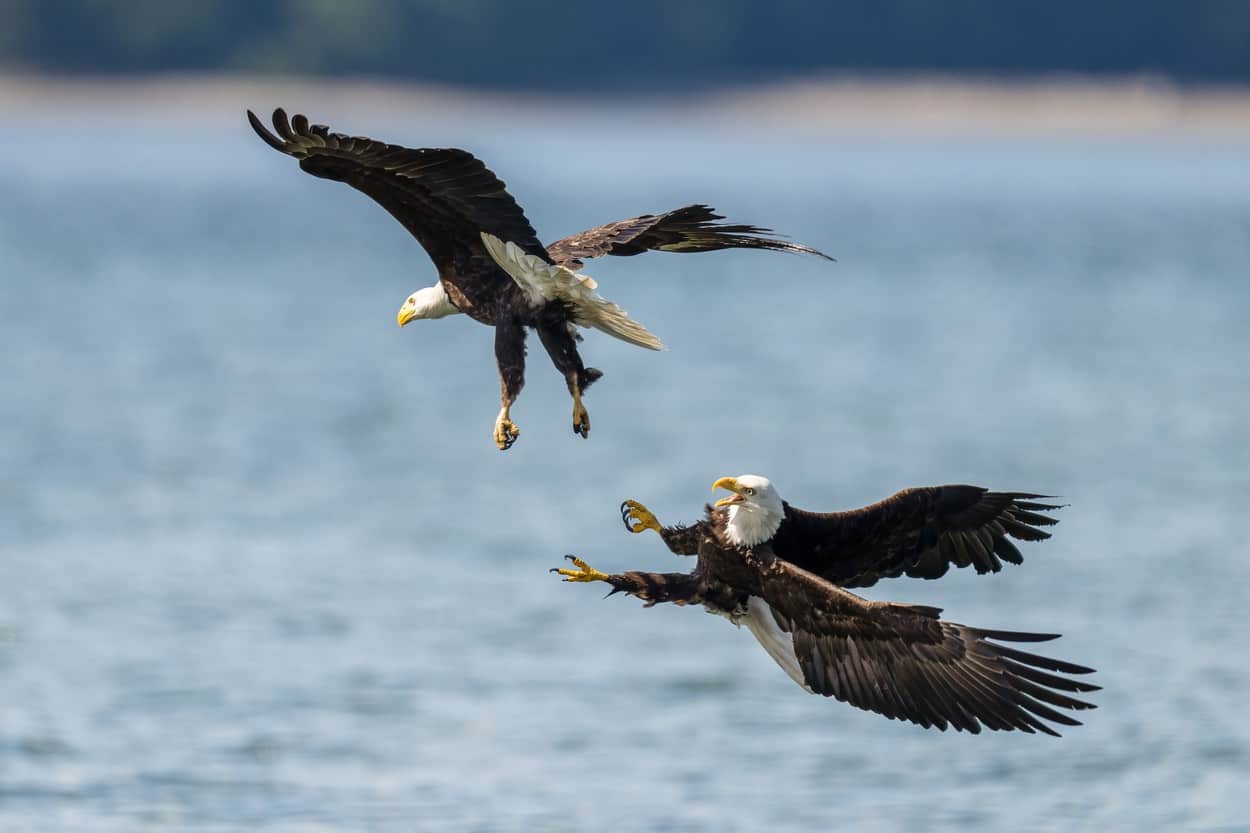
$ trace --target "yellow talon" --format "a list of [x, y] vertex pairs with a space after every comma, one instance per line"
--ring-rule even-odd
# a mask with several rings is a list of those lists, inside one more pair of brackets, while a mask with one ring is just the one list
[[642, 504], [633, 500], [625, 500], [621, 506], [621, 515], [626, 527], [631, 533], [638, 534], [649, 529], [660, 533], [662, 528], [657, 518]]
[[519, 436], [519, 428], [509, 419], [509, 409], [505, 407], [501, 409], [494, 426], [493, 438], [500, 451], [508, 450], [516, 441]]
[[571, 555], [564, 556], [579, 569], [575, 570], [564, 568], [554, 568], [550, 571], [563, 576], [563, 581], [570, 582], [580, 582], [609, 581], [608, 575], [591, 567], [581, 559]]
[[590, 428], [590, 423], [587, 409], [583, 404], [579, 393], [575, 392], [573, 395], [574, 400], [573, 417], [573, 432], [587, 439]]

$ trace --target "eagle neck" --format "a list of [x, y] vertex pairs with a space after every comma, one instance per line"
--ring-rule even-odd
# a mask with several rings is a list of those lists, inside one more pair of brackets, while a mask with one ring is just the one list
[[752, 547], [770, 540], [775, 536], [784, 517], [784, 512], [778, 512], [775, 508], [743, 503], [729, 506], [726, 515], [725, 535], [732, 544], [743, 547]]
[[425, 319], [437, 319], [460, 313], [460, 309], [452, 302], [441, 281], [421, 290], [414, 294], [417, 302], [414, 318]]

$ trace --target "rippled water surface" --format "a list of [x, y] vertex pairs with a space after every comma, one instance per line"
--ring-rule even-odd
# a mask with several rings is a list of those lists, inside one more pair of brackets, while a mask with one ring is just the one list
[[[527, 387], [514, 414], [524, 434], [506, 456], [489, 441], [498, 396], [489, 330], [456, 318], [396, 329], [397, 304], [434, 274], [415, 242], [364, 196], [303, 174], [253, 138], [242, 121], [215, 127], [61, 119], [0, 132], [0, 831], [751, 831], [1250, 830], [1245, 514], [1249, 498], [1250, 151], [1209, 143], [821, 139], [632, 120], [592, 119], [578, 126], [388, 118], [343, 127], [413, 142], [470, 144], [505, 178], [547, 240], [597, 222], [701, 200], [830, 251], [839, 263], [755, 253], [647, 256], [592, 264], [602, 289], [662, 336], [671, 349], [655, 355], [590, 334], [582, 352], [607, 375], [587, 396], [594, 428], [588, 442], [571, 436], [564, 385], [534, 341]], [[1054, 654], [1099, 668], [1098, 710], [1062, 738], [927, 732], [800, 692], [745, 633], [692, 609], [652, 608], [547, 574], [571, 550], [603, 569], [678, 569], [656, 538], [625, 535], [615, 506], [634, 496], [668, 522], [695, 517], [719, 475], [767, 473], [791, 502], [814, 509], [857, 506], [905, 486], [956, 481], [1061, 494], [1068, 504], [1053, 541], [1024, 547], [1026, 563], [996, 576], [880, 583], [872, 596], [941, 605], [950, 619], [988, 627], [1063, 631]]]

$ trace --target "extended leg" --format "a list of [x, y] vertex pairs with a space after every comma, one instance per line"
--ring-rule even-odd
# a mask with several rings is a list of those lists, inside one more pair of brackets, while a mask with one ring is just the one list
[[588, 413], [582, 401], [582, 394], [588, 386], [602, 375], [597, 369], [585, 367], [577, 350], [574, 338], [566, 322], [553, 320], [537, 326], [539, 336], [553, 363], [564, 376], [570, 394], [573, 400], [573, 432], [587, 438], [590, 427]]
[[581, 399], [581, 390], [576, 373], [566, 374], [566, 383], [568, 384], [573, 401], [572, 419], [573, 423], [573, 432], [587, 439], [590, 428], [588, 413]]
[[626, 500], [621, 505], [621, 517], [628, 531], [635, 534], [639, 534], [649, 529], [657, 532], [671, 551], [678, 555], [696, 555], [702, 538], [705, 534], [698, 523], [692, 526], [676, 525], [666, 527], [660, 524], [655, 515], [638, 501]]
[[562, 575], [565, 582], [605, 582], [613, 587], [612, 593], [623, 592], [641, 599], [650, 606], [664, 601], [683, 605], [701, 602], [700, 581], [692, 575], [685, 573], [649, 573], [632, 571], [621, 574], [605, 574], [591, 567], [582, 560], [572, 555], [565, 555], [566, 559], [572, 563], [576, 569], [554, 568], [550, 571]]
[[519, 428], [510, 420], [510, 407], [519, 395], [524, 383], [525, 347], [525, 327], [515, 320], [502, 318], [496, 323], [495, 346], [496, 360], [501, 383], [501, 408], [494, 425], [493, 436], [496, 444], [501, 451], [509, 449], [519, 437]]

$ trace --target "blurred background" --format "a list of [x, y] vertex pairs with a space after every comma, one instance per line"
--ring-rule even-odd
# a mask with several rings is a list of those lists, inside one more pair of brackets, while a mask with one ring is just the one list
[[561, 0], [361, 0], [349, 4], [314, 0], [251, 3], [240, 0], [200, 0], [192, 4], [170, 4], [154, 0], [4, 0], [0, 57], [7, 66], [48, 72], [107, 73], [193, 72], [358, 73], [490, 88], [631, 91], [647, 95], [833, 71], [973, 73], [1001, 77], [1056, 73], [1107, 74], [1157, 73], [1184, 82], [1246, 82], [1250, 76], [1250, 7], [1230, 0], [1110, 0], [1096, 4], [1067, 0], [1005, 4], [989, 0], [952, 0], [946, 3], [785, 0], [689, 0], [681, 3], [641, 0], [610, 6]]
[[[152, 2], [0, 0], [0, 831], [576, 831], [1249, 830], [1245, 587], [1250, 333], [1250, 8], [1233, 2], [1041, 3], [569, 2]], [[641, 606], [547, 574], [570, 551], [605, 570], [682, 568], [655, 538], [622, 531], [616, 505], [639, 498], [668, 523], [696, 518], [716, 477], [765, 473], [794, 504], [819, 510], [863, 505], [906, 486], [959, 481], [1063, 496], [1057, 533], [999, 575], [880, 583], [869, 596], [942, 606], [951, 620], [992, 628], [1063, 632], [1050, 653], [1098, 668], [1098, 708], [1062, 737], [928, 732], [801, 692], [746, 634], [695, 610]], [[545, 241], [606, 221], [702, 201], [831, 253], [838, 263], [755, 252], [649, 255], [589, 263], [601, 289], [664, 338], [670, 350], [654, 355], [591, 333], [582, 354], [607, 374], [590, 392], [591, 439], [571, 436], [564, 383], [532, 349], [516, 447], [501, 455], [489, 440], [498, 394], [490, 331], [461, 318], [394, 326], [402, 299], [435, 279], [432, 264], [407, 232], [361, 194], [308, 176], [254, 137], [243, 115], [278, 105], [344, 132], [406, 144], [468, 147], [505, 179]]]

